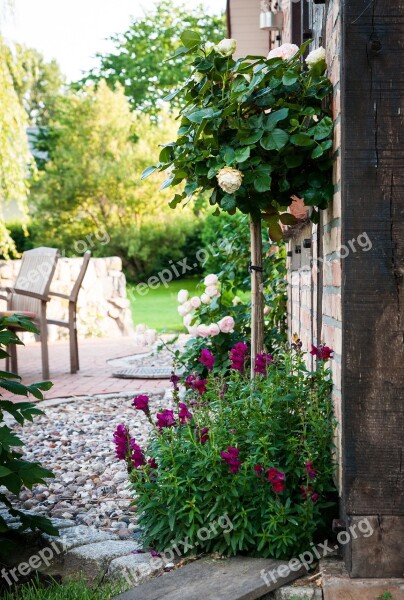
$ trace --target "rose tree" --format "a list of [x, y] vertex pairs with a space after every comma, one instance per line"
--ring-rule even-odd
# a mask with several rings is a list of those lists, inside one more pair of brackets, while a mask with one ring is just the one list
[[308, 42], [301, 47], [286, 44], [270, 52], [268, 57], [250, 56], [236, 60], [231, 57], [236, 48], [235, 40], [224, 40], [216, 46], [208, 47], [195, 32], [185, 31], [181, 37], [183, 45], [176, 54], [191, 57], [191, 73], [183, 86], [165, 98], [183, 100], [177, 140], [162, 147], [158, 164], [145, 170], [143, 178], [157, 170], [168, 172], [162, 188], [184, 184], [169, 204], [173, 208], [189, 200], [197, 192], [210, 192], [210, 205], [216, 205], [215, 215], [223, 210], [233, 214], [237, 209], [251, 216], [251, 263], [259, 270], [252, 270], [252, 297], [253, 313], [252, 336], [252, 362], [262, 349], [262, 296], [260, 289], [263, 274], [259, 271], [262, 255], [261, 220], [267, 222], [270, 237], [275, 241], [283, 237], [279, 223], [292, 224], [295, 220], [286, 210], [295, 197], [303, 198], [306, 205], [312, 207], [311, 220], [318, 220], [318, 210], [326, 208], [333, 194], [330, 151], [333, 126], [327, 100], [332, 88], [330, 82], [324, 75], [326, 66], [324, 49], [320, 48], [309, 54], [304, 65], [302, 58]]

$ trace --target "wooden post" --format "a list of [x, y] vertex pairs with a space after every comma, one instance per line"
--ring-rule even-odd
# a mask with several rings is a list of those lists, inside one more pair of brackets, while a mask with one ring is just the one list
[[263, 280], [262, 265], [262, 238], [261, 221], [255, 221], [251, 220], [250, 225], [251, 249], [251, 378], [254, 378], [255, 374], [254, 370], [256, 355], [263, 351], [263, 288], [262, 284]]

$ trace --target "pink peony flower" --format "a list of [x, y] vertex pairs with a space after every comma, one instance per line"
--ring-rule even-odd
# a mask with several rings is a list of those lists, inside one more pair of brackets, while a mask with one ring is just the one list
[[210, 336], [215, 336], [221, 333], [219, 325], [215, 323], [209, 325], [209, 332]]
[[199, 336], [204, 338], [209, 337], [210, 333], [210, 331], [209, 326], [201, 324], [197, 326], [197, 333]]
[[270, 51], [267, 57], [267, 59], [277, 58], [278, 57], [284, 60], [289, 60], [299, 51], [299, 47], [294, 44], [286, 43]]
[[201, 300], [203, 304], [210, 304], [211, 300], [211, 298], [208, 294], [204, 293], [201, 296]]
[[201, 305], [201, 301], [199, 297], [197, 296], [193, 296], [189, 301], [193, 309], [198, 309]]
[[234, 331], [235, 322], [232, 316], [224, 316], [218, 323], [219, 328], [222, 333], [230, 333]]
[[219, 281], [217, 275], [213, 274], [210, 274], [206, 276], [204, 280], [204, 284], [206, 287], [209, 286], [217, 286], [217, 285]]

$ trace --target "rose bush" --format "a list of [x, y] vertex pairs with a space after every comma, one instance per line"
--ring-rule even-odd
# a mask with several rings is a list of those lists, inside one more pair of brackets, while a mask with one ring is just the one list
[[[311, 543], [328, 535], [334, 508], [332, 445], [334, 429], [330, 374], [325, 357], [332, 353], [331, 349], [316, 348], [317, 370], [307, 371], [299, 340], [294, 340], [293, 349], [283, 348], [273, 355], [257, 356], [257, 378], [251, 382], [243, 374], [248, 363], [248, 345], [242, 342], [235, 344], [229, 358], [230, 377], [215, 377], [213, 373], [216, 357], [205, 349], [199, 357], [209, 374], [204, 380], [196, 374], [186, 376], [187, 398], [180, 401], [178, 390], [179, 377], [173, 376], [175, 409], [166, 409], [154, 416], [144, 397], [135, 398], [135, 407], [139, 412], [139, 418], [148, 419], [152, 427], [148, 446], [140, 451], [124, 425], [119, 426], [116, 435], [117, 456], [127, 462], [138, 508], [138, 522], [142, 530], [145, 542], [160, 551], [170, 548], [175, 541], [185, 539], [200, 552], [220, 552], [226, 554], [246, 552], [256, 556], [289, 558], [308, 548]], [[225, 514], [233, 527], [231, 531], [219, 532], [208, 539], [198, 538], [198, 530]]]

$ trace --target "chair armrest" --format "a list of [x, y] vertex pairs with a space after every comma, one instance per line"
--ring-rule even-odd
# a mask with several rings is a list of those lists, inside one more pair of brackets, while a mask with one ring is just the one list
[[49, 296], [53, 296], [58, 297], [69, 300], [70, 298], [70, 296], [68, 295], [56, 292], [49, 291]]
[[0, 300], [4, 300], [8, 302], [9, 298], [8, 296], [4, 296], [0, 295]]
[[47, 302], [51, 299], [47, 296], [26, 290], [25, 290], [14, 288], [12, 291], [12, 293], [19, 295], [25, 296], [41, 300], [42, 301]]

